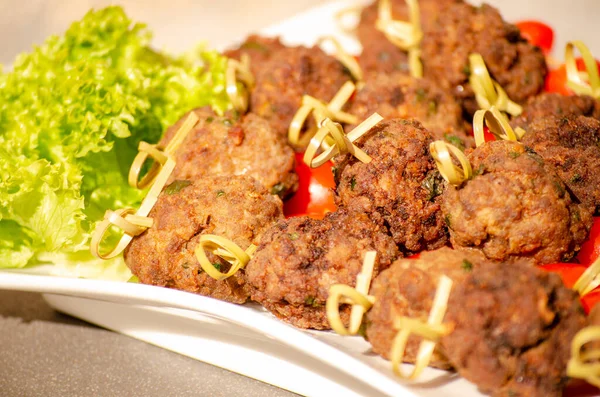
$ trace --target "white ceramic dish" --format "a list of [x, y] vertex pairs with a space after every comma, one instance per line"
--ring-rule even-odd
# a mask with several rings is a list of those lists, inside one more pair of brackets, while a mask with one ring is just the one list
[[[419, 384], [405, 384], [393, 375], [389, 363], [371, 352], [369, 345], [361, 337], [343, 338], [329, 332], [313, 332], [301, 331], [283, 323], [257, 305], [239, 306], [179, 291], [143, 285], [27, 274], [20, 272], [0, 272], [0, 289], [44, 292], [48, 303], [58, 310], [98, 325], [306, 396], [449, 396], [472, 397], [480, 395], [474, 386], [454, 374], [428, 369]], [[266, 35], [282, 35], [286, 43], [311, 45], [319, 36], [336, 35], [349, 51], [357, 53], [361, 50], [359, 44], [350, 37], [340, 35], [333, 17], [338, 10], [348, 6], [348, 2], [338, 2], [325, 5], [263, 30]], [[518, 2], [493, 1], [512, 19], [536, 16], [529, 10], [518, 7]], [[546, 7], [539, 17], [556, 27], [560, 25], [557, 8], [548, 8], [549, 4], [565, 4], [561, 1], [532, 1]], [[600, 54], [599, 39], [586, 35], [586, 40], [594, 51]], [[586, 1], [581, 0], [572, 9], [580, 9], [577, 19], [585, 18]], [[578, 32], [586, 31], [579, 25]], [[566, 35], [558, 35], [564, 41]]]

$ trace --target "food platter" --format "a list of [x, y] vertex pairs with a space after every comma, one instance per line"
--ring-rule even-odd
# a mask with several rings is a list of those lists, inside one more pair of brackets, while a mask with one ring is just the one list
[[[51, 306], [58, 310], [98, 325], [206, 362], [277, 386], [307, 396], [331, 395], [362, 396], [392, 395], [397, 396], [480, 396], [475, 386], [452, 374], [431, 369], [427, 370], [418, 384], [406, 384], [394, 376], [389, 363], [370, 351], [369, 345], [359, 337], [342, 338], [330, 332], [302, 331], [281, 322], [257, 305], [238, 306], [200, 296], [178, 291], [144, 285], [27, 274], [20, 272], [2, 272], [0, 276], [0, 289], [10, 289], [42, 292]], [[312, 45], [320, 36], [335, 35], [350, 53], [359, 53], [360, 47], [352, 37], [342, 34], [334, 20], [336, 12], [348, 6], [349, 2], [335, 2], [310, 11], [263, 30], [265, 35], [282, 35], [284, 43]], [[496, 1], [509, 19], [519, 17], [511, 7]], [[598, 44], [590, 38], [588, 42], [592, 51], [599, 53]], [[552, 23], [553, 15], [544, 18]], [[533, 17], [530, 12], [522, 17]]]

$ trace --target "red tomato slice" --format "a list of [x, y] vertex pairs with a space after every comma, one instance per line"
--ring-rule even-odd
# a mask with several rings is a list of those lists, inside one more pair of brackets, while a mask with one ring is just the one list
[[594, 221], [587, 241], [583, 244], [581, 249], [577, 257], [578, 262], [584, 265], [588, 266], [592, 264], [600, 255], [600, 217], [594, 217]]
[[586, 269], [587, 265], [576, 264], [570, 263], [558, 263], [554, 264], [549, 264], [541, 266], [542, 269], [555, 273], [558, 273], [561, 277], [566, 287], [572, 288], [577, 280]]
[[299, 177], [299, 187], [296, 193], [289, 199], [284, 202], [284, 213], [286, 217], [291, 217], [305, 215], [318, 219], [322, 219], [326, 213], [331, 212], [336, 210], [333, 191], [335, 184], [331, 170], [332, 164], [329, 162], [317, 168], [312, 169], [303, 162], [303, 153], [296, 153], [296, 172]]
[[[566, 69], [565, 65], [561, 65], [558, 69], [552, 70], [547, 75], [545, 83], [545, 92], [558, 93], [565, 95], [573, 95], [573, 93], [567, 85], [567, 80]], [[581, 58], [576, 58], [577, 69], [581, 71], [585, 70], [585, 64]], [[597, 60], [598, 66], [600, 70], [600, 62]]]
[[[558, 273], [561, 277], [566, 287], [572, 288], [575, 283], [588, 266], [586, 265], [567, 263], [559, 263], [557, 264], [550, 264], [541, 266], [542, 269], [555, 273]], [[600, 300], [600, 289], [597, 289], [581, 298], [581, 302], [583, 307], [588, 315], [591, 310]]]
[[554, 38], [554, 33], [551, 27], [541, 22], [537, 21], [528, 20], [526, 21], [517, 22], [516, 25], [520, 30], [523, 37], [532, 44], [541, 48], [545, 55], [547, 54], [552, 50]]

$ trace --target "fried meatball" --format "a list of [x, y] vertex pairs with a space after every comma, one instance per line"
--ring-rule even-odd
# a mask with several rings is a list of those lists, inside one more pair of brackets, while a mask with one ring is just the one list
[[521, 142], [532, 148], [548, 163], [554, 166], [558, 174], [574, 196], [582, 203], [590, 207], [593, 213], [600, 211], [600, 121], [593, 118], [581, 116], [572, 116], [562, 117], [549, 116], [536, 120], [529, 124], [528, 130]]
[[474, 139], [465, 133], [465, 127], [462, 117], [462, 110], [451, 95], [440, 89], [432, 82], [426, 79], [414, 79], [405, 74], [395, 72], [390, 74], [379, 73], [368, 76], [363, 87], [358, 91], [349, 108], [348, 112], [355, 115], [362, 121], [375, 112], [386, 118], [411, 118], [419, 121], [431, 132], [435, 139], [445, 139], [463, 148], [474, 146]]
[[478, 108], [468, 81], [470, 72], [468, 56], [473, 53], [481, 54], [492, 77], [504, 88], [511, 99], [522, 104], [529, 98], [543, 91], [547, 68], [544, 55], [540, 49], [528, 43], [521, 35], [519, 30], [516, 26], [506, 23], [496, 9], [486, 4], [476, 7], [464, 2], [457, 2], [438, 15], [438, 19], [430, 31], [425, 34], [421, 44], [424, 75], [432, 80], [440, 83], [443, 88], [452, 91], [467, 112], [472, 115]]
[[[370, 292], [375, 298], [375, 302], [372, 308], [367, 312], [366, 323], [366, 335], [374, 351], [389, 360], [393, 341], [398, 330], [394, 328], [394, 320], [403, 316], [427, 320], [439, 279], [443, 274], [457, 283], [465, 278], [474, 268], [487, 265], [487, 261], [481, 253], [458, 251], [445, 247], [435, 251], [424, 252], [416, 259], [401, 259], [394, 262], [390, 268], [382, 271], [374, 281]], [[409, 338], [403, 361], [413, 363], [421, 342], [421, 338]], [[439, 368], [447, 369], [452, 368], [441, 349], [437, 348], [434, 352], [430, 365]]]
[[480, 249], [489, 259], [504, 260], [513, 257], [529, 257], [541, 264], [566, 261], [573, 257], [587, 237], [592, 221], [592, 215], [588, 208], [573, 201], [570, 194], [552, 166], [530, 149], [518, 142], [504, 141], [493, 141], [485, 144], [476, 149], [468, 156], [474, 171], [475, 176], [459, 187], [449, 186], [442, 195], [442, 210], [450, 231], [451, 242], [455, 248], [469, 248]]
[[[388, 267], [399, 254], [397, 248], [382, 224], [371, 219], [368, 215], [341, 209], [335, 212], [329, 213], [321, 220], [305, 217], [291, 218], [276, 224], [263, 235], [258, 250], [246, 268], [247, 281], [252, 287], [252, 299], [257, 301], [278, 317], [300, 328], [329, 329], [325, 308], [330, 286], [339, 283], [355, 286], [356, 277], [362, 268], [365, 252], [373, 250], [377, 251], [374, 275]], [[343, 306], [340, 310], [344, 321], [348, 321], [350, 308]]]
[[288, 47], [274, 52], [268, 60], [260, 64], [258, 70], [255, 71], [255, 86], [251, 93], [250, 110], [267, 119], [276, 132], [282, 136], [287, 136], [289, 126], [294, 115], [301, 105], [303, 95], [309, 95], [328, 103], [346, 81], [352, 80], [350, 74], [341, 63], [334, 58], [326, 54], [317, 46], [311, 48], [301, 47]]
[[[243, 270], [223, 281], [217, 281], [203, 271], [196, 258], [194, 251], [202, 234], [213, 234], [230, 239], [243, 249], [247, 249], [250, 244], [257, 244], [260, 237], [272, 224], [283, 218], [282, 203], [278, 197], [269, 194], [261, 184], [249, 176], [207, 176], [194, 181], [177, 180], [164, 188], [149, 216], [154, 220], [153, 226], [132, 241], [125, 252], [125, 260], [132, 273], [138, 277], [142, 283], [179, 289], [236, 303], [244, 303], [249, 297], [249, 288], [244, 279]], [[229, 267], [228, 263], [208, 252], [207, 254], [212, 263], [218, 263], [225, 273]]]
[[[209, 175], [248, 175], [260, 182], [272, 193], [284, 197], [297, 189], [298, 177], [295, 171], [295, 157], [293, 149], [288, 145], [286, 140], [274, 131], [266, 120], [252, 113], [246, 115], [237, 120], [229, 115], [221, 117], [214, 113], [209, 106], [193, 110], [201, 121], [187, 135], [175, 153], [176, 167], [169, 180], [196, 180]], [[187, 117], [187, 115], [167, 130], [159, 145], [163, 147], [167, 145]]]
[[542, 93], [540, 95], [530, 98], [524, 106], [522, 114], [510, 122], [512, 126], [521, 127], [527, 130], [531, 122], [551, 116], [561, 117], [570, 116], [583, 116], [592, 117], [600, 120], [600, 102], [592, 97], [584, 95], [580, 96], [576, 95], [571, 96], [567, 96], [556, 93]]
[[566, 373], [567, 363], [570, 357], [570, 345], [575, 334], [586, 325], [586, 318], [576, 292], [565, 287], [557, 274], [552, 274], [526, 263], [498, 263], [474, 269], [467, 278], [453, 286], [444, 323], [450, 327], [451, 332], [440, 340], [441, 347], [452, 364], [461, 376], [474, 383], [485, 392], [498, 396], [559, 397], [567, 380]]
[[284, 48], [285, 48], [278, 37], [272, 38], [255, 35], [250, 35], [239, 47], [230, 49], [224, 52], [224, 55], [229, 58], [240, 60], [242, 55], [245, 54], [249, 56], [250, 60], [250, 68], [253, 74], [260, 68], [262, 63], [270, 59], [274, 53]]
[[350, 155], [341, 156], [335, 159], [336, 200], [338, 205], [348, 206], [370, 214], [376, 214], [383, 218], [401, 251], [408, 254], [443, 247], [447, 242], [447, 232], [440, 209], [438, 197], [445, 185], [427, 149], [432, 139], [428, 131], [424, 129], [420, 123], [412, 120], [393, 119], [381, 122], [365, 135], [356, 144], [372, 158], [371, 163], [363, 163]]
[[[363, 9], [357, 31], [357, 35], [363, 47], [363, 51], [359, 58], [359, 62], [362, 68], [366, 73], [375, 72], [391, 73], [397, 71], [409, 73], [407, 53], [399, 48], [388, 40], [385, 35], [376, 28], [376, 22], [378, 18], [378, 1], [374, 1], [371, 5]], [[425, 35], [431, 30], [439, 14], [450, 5], [460, 0], [420, 0], [419, 5], [422, 29]], [[409, 21], [409, 12], [405, 0], [391, 0], [393, 20]]]

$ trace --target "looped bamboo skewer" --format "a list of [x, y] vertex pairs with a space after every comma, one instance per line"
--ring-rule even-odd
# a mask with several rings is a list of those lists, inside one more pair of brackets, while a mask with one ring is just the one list
[[[375, 113], [368, 118], [352, 130], [349, 134], [345, 134], [342, 126], [328, 119], [323, 120], [318, 131], [310, 141], [303, 158], [304, 163], [312, 168], [316, 168], [324, 164], [336, 155], [350, 153], [363, 163], [370, 163], [371, 157], [353, 143], [369, 131], [383, 119], [379, 114]], [[331, 144], [325, 144], [328, 137], [332, 140]], [[317, 152], [323, 147], [323, 152], [317, 156]]]
[[[442, 323], [444, 317], [447, 309], [447, 305], [453, 282], [449, 277], [442, 276], [439, 281], [434, 299], [427, 323], [423, 323], [422, 321], [405, 317], [401, 317], [395, 321], [395, 325], [399, 330], [394, 339], [390, 356], [393, 370], [400, 377], [413, 380], [417, 378], [428, 365], [430, 361], [436, 345], [440, 337], [446, 334], [448, 330]], [[408, 339], [411, 334], [418, 335], [425, 339], [420, 344], [414, 368], [409, 375], [405, 375], [400, 369]]]
[[318, 126], [327, 118], [339, 122], [351, 124], [357, 124], [359, 120], [356, 116], [352, 115], [341, 110], [346, 103], [355, 91], [356, 87], [352, 82], [347, 81], [340, 89], [331, 101], [327, 104], [313, 97], [307, 95], [303, 96], [302, 104], [294, 116], [288, 130], [288, 139], [291, 145], [298, 147], [303, 147], [307, 145], [310, 140], [315, 134], [318, 128], [313, 128], [301, 135], [303, 129], [309, 116], [312, 114], [316, 125]]
[[[368, 295], [373, 274], [373, 271], [377, 253], [374, 251], [368, 251], [365, 255], [362, 268], [356, 279], [355, 289], [345, 284], [336, 284], [331, 286], [329, 290], [329, 295], [326, 304], [326, 311], [329, 323], [332, 329], [337, 333], [344, 336], [355, 335], [358, 333], [365, 312], [371, 308], [374, 302], [374, 298]], [[348, 329], [344, 326], [340, 316], [339, 309], [340, 303], [345, 303], [352, 304], [349, 327]]]
[[[565, 49], [565, 62], [567, 77], [567, 84], [569, 88], [579, 95], [588, 95], [600, 100], [600, 77], [596, 61], [589, 49], [581, 40], [568, 42]], [[586, 71], [580, 72], [578, 69], [576, 59], [574, 53], [575, 48], [579, 50], [585, 66]]]
[[[456, 147], [444, 141], [439, 140], [431, 143], [429, 147], [430, 153], [436, 164], [440, 173], [445, 180], [452, 185], [459, 186], [464, 182], [472, 178], [473, 175], [472, 168], [469, 161], [462, 151]], [[453, 156], [458, 160], [460, 167], [454, 164], [452, 157]]]
[[476, 100], [481, 109], [485, 110], [494, 107], [513, 116], [519, 116], [522, 112], [522, 107], [510, 99], [504, 89], [495, 81], [491, 77], [481, 54], [474, 53], [469, 55], [470, 71], [469, 81], [474, 92]]
[[[199, 242], [195, 249], [195, 255], [203, 270], [211, 277], [217, 280], [223, 280], [232, 276], [247, 265], [257, 248], [252, 243], [245, 251], [232, 241], [224, 237], [208, 234], [200, 236]], [[212, 253], [220, 257], [231, 264], [231, 267], [227, 273], [220, 272], [209, 260], [204, 250], [213, 249]]]
[[234, 109], [241, 113], [245, 113], [247, 111], [249, 102], [249, 91], [254, 87], [255, 81], [250, 69], [250, 59], [247, 54], [243, 54], [240, 61], [233, 59], [228, 59], [225, 76], [226, 92], [232, 104]]
[[519, 127], [513, 130], [505, 116], [496, 108], [493, 105], [490, 109], [477, 111], [474, 116], [473, 125], [473, 129], [476, 145], [478, 147], [485, 142], [484, 133], [484, 126], [487, 125], [491, 133], [495, 135], [498, 138], [504, 140], [519, 141], [525, 133], [523, 129]]
[[[129, 185], [138, 189], [144, 189], [154, 182], [154, 181], [169, 157], [174, 153], [181, 144], [191, 129], [198, 123], [199, 119], [195, 113], [191, 112], [182, 125], [162, 151], [157, 145], [153, 145], [146, 142], [140, 142], [138, 148], [139, 152], [134, 159], [129, 171], [128, 178]], [[151, 157], [154, 161], [148, 173], [139, 180], [139, 176], [148, 157]]]
[[384, 34], [389, 41], [401, 49], [408, 52], [409, 62], [409, 68], [411, 76], [420, 79], [423, 75], [423, 67], [420, 59], [421, 53], [420, 46], [423, 36], [423, 32], [421, 26], [419, 5], [417, 0], [406, 0], [410, 15], [408, 21], [398, 21], [392, 19], [392, 8], [390, 0], [380, 0], [378, 6], [378, 17], [376, 23], [376, 28]]
[[[136, 157], [129, 172], [130, 184], [134, 179], [136, 187], [152, 184], [149, 190], [137, 211], [131, 208], [114, 211], [110, 210], [106, 211], [104, 219], [98, 223], [92, 235], [90, 250], [93, 255], [101, 259], [111, 259], [122, 253], [135, 236], [139, 235], [152, 226], [153, 220], [148, 216], [174, 169], [176, 164], [171, 155], [181, 143], [190, 130], [197, 124], [198, 118], [193, 112], [188, 117], [167, 146], [164, 152], [145, 142], [140, 143], [141, 152]], [[100, 247], [111, 227], [116, 227], [122, 230], [123, 234], [114, 248], [106, 252], [102, 252]], [[149, 155], [156, 160], [148, 174], [138, 184], [138, 176], [144, 163]]]

